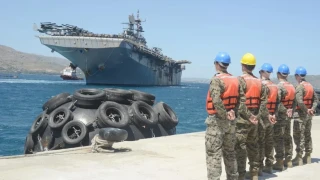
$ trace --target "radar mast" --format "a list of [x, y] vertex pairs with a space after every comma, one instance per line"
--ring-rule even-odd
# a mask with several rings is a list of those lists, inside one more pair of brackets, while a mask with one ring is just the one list
[[[128, 24], [128, 28], [125, 28], [124, 33], [124, 35], [130, 38], [131, 37], [140, 43], [146, 45], [146, 41], [142, 34], [142, 32], [144, 32], [141, 22], [147, 22], [146, 21], [141, 21], [140, 17], [139, 16], [139, 9], [137, 12], [137, 17], [135, 18], [133, 14], [131, 15], [129, 15], [129, 22], [127, 23], [121, 23], [124, 24]], [[136, 29], [135, 28], [134, 24], [135, 26], [136, 24]], [[136, 31], [136, 34], [135, 32]]]

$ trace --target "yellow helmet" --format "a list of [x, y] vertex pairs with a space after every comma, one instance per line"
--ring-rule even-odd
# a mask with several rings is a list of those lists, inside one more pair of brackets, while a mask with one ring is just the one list
[[254, 55], [250, 53], [247, 53], [242, 57], [241, 62], [242, 64], [251, 65], [256, 65], [256, 59]]

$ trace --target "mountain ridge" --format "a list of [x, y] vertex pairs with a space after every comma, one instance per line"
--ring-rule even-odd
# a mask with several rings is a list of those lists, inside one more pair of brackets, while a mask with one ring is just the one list
[[69, 65], [70, 61], [66, 59], [56, 57], [52, 57], [35, 54], [18, 51], [13, 48], [7, 46], [1, 45], [0, 46], [0, 72], [3, 73], [31, 73], [54, 74], [60, 74], [60, 73], [63, 69], [64, 68]]
[[[312, 84], [316, 89], [320, 89], [320, 75], [307, 75], [306, 78], [306, 80]], [[204, 78], [183, 78], [182, 80], [183, 82], [192, 83], [204, 83], [209, 84], [211, 80], [212, 79]], [[298, 84], [293, 75], [289, 75], [288, 80], [288, 81], [294, 85], [296, 85]], [[273, 78], [270, 80], [277, 84], [279, 82], [277, 78]]]

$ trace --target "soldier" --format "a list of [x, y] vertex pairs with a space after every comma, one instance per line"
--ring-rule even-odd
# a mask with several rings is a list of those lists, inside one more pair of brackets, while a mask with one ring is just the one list
[[[238, 168], [239, 176], [239, 180], [245, 178], [245, 176], [250, 176], [251, 179], [258, 179], [259, 164], [259, 157], [258, 134], [258, 128], [257, 124], [260, 117], [268, 116], [268, 111], [266, 107], [267, 101], [267, 95], [268, 91], [267, 87], [262, 84], [261, 80], [252, 74], [256, 64], [255, 56], [247, 52], [242, 58], [241, 62], [242, 66], [243, 75], [238, 77], [240, 84], [241, 88], [245, 92], [246, 102], [245, 100], [246, 108], [239, 109], [239, 117], [237, 120], [237, 133], [236, 131], [237, 140], [236, 147]], [[246, 164], [247, 156], [248, 156], [250, 167], [250, 172], [246, 174]]]
[[[302, 67], [298, 67], [295, 72], [295, 77], [298, 83], [299, 83], [296, 87], [296, 96], [295, 94], [297, 105], [297, 111], [300, 118], [300, 122], [295, 120], [293, 127], [293, 134], [294, 142], [296, 145], [296, 156], [292, 161], [294, 165], [303, 165], [303, 163], [307, 163], [307, 164], [311, 163], [312, 144], [311, 131], [312, 121], [312, 117], [317, 107], [318, 99], [317, 95], [314, 90], [313, 86], [304, 79], [307, 73], [306, 69]], [[302, 159], [303, 151], [305, 151], [305, 155]]]
[[[262, 171], [268, 173], [272, 173], [272, 166], [274, 159], [273, 150], [273, 143], [274, 145], [273, 136], [273, 126], [276, 122], [277, 111], [280, 100], [278, 97], [278, 89], [277, 85], [273, 83], [270, 79], [270, 75], [273, 71], [273, 67], [268, 63], [264, 63], [261, 68], [260, 72], [259, 70], [260, 76], [261, 80], [262, 78], [262, 83], [266, 85], [267, 86], [269, 90], [267, 108], [269, 112], [269, 116], [263, 117], [263, 122], [265, 126], [263, 126], [260, 122], [258, 127], [259, 135], [259, 146], [260, 150], [259, 153], [260, 157], [260, 161], [259, 176], [263, 175], [262, 174]], [[265, 166], [263, 166], [263, 162], [265, 157], [266, 157], [265, 164]]]
[[277, 122], [274, 126], [274, 136], [275, 147], [276, 156], [275, 154], [276, 162], [273, 166], [273, 169], [276, 170], [283, 171], [285, 167], [292, 168], [292, 153], [293, 149], [291, 131], [291, 121], [293, 113], [293, 108], [295, 105], [295, 89], [293, 85], [287, 81], [287, 78], [290, 73], [288, 65], [283, 64], [278, 67], [277, 77], [279, 81], [278, 85], [279, 91], [279, 98], [281, 99], [281, 103], [279, 107], [278, 112]]
[[205, 122], [207, 126], [205, 138], [207, 170], [207, 177], [211, 180], [219, 180], [222, 172], [221, 163], [221, 159], [223, 155], [227, 177], [228, 180], [238, 180], [237, 164], [234, 147], [236, 142], [235, 129], [235, 115], [238, 109], [242, 109], [245, 104], [240, 102], [240, 97], [244, 103], [245, 99], [243, 91], [240, 89], [238, 79], [227, 72], [227, 68], [231, 62], [230, 57], [227, 53], [223, 52], [217, 54], [214, 64], [217, 74], [212, 78], [206, 100], [206, 109], [208, 113], [208, 116]]

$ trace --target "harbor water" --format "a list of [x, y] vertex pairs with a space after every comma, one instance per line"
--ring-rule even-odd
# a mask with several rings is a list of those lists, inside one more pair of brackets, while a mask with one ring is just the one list
[[175, 112], [179, 119], [179, 123], [177, 127], [177, 134], [189, 133], [194, 132], [205, 131], [205, 126], [204, 121], [206, 117], [205, 104], [205, 100], [208, 88], [208, 84], [198, 83], [182, 83], [181, 86], [153, 87], [137, 87], [115, 86], [86, 86], [84, 81], [63, 81], [59, 76], [51, 75], [25, 75], [21, 75], [17, 78], [0, 78], [0, 113], [1, 117], [0, 124], [0, 156], [18, 155], [23, 153], [25, 138], [30, 129], [31, 125], [34, 120], [42, 111], [42, 105], [53, 96], [63, 92], [67, 92], [71, 94], [77, 89], [86, 88], [110, 88], [133, 89], [150, 93], [156, 95], [156, 102], [162, 101], [168, 104]]

